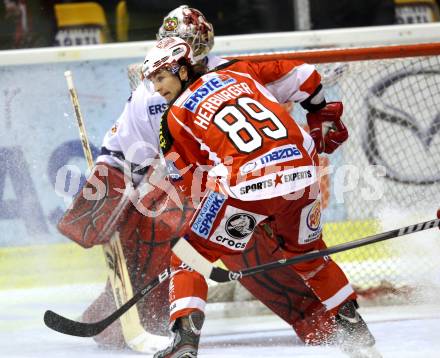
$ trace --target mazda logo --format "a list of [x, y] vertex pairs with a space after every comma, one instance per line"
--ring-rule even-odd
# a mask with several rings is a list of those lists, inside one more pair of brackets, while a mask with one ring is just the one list
[[366, 127], [363, 131], [362, 147], [370, 164], [384, 166], [386, 170], [386, 177], [391, 180], [407, 184], [426, 185], [440, 182], [440, 137], [438, 133], [440, 129], [440, 71], [432, 69], [423, 69], [419, 70], [407, 70], [399, 71], [382, 79], [374, 84], [370, 89], [365, 100], [367, 111]]

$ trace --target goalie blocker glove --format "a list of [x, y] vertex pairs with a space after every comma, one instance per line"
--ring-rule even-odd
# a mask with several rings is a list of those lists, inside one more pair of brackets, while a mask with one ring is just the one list
[[68, 209], [60, 220], [57, 225], [59, 232], [80, 245], [85, 248], [89, 248], [96, 245], [105, 243], [109, 241], [113, 233], [118, 227], [120, 223], [125, 221], [129, 210], [132, 205], [132, 201], [137, 194], [134, 190], [131, 185], [126, 186], [127, 183], [131, 184], [131, 180], [125, 176], [121, 171], [105, 163], [97, 163], [91, 173], [82, 189], [77, 193]]
[[[325, 107], [315, 112], [309, 113], [307, 115], [307, 121], [309, 128], [310, 134], [315, 144], [318, 153], [323, 153], [332, 154], [341, 144], [347, 140], [349, 135], [346, 127], [343, 123], [341, 119], [343, 108], [342, 102], [328, 102]], [[323, 133], [323, 124], [329, 124], [330, 128], [327, 133]]]

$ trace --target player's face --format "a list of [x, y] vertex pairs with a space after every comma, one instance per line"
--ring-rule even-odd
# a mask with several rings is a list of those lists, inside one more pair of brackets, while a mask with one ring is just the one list
[[169, 104], [172, 101], [180, 94], [182, 89], [182, 85], [180, 80], [178, 76], [172, 74], [169, 70], [163, 69], [158, 72], [150, 77], [150, 79], [154, 86], [155, 91], [157, 91], [160, 95], [164, 97]]

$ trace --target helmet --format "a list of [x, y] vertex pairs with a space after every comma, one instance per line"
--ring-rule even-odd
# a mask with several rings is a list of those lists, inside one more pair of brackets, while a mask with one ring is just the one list
[[163, 69], [167, 69], [171, 70], [173, 74], [176, 74], [180, 66], [179, 64], [179, 60], [184, 59], [190, 64], [194, 64], [193, 54], [190, 45], [182, 39], [178, 37], [167, 37], [157, 42], [153, 48], [148, 51], [142, 66], [142, 73], [143, 77], [148, 79], [150, 76], [159, 70]]
[[162, 39], [166, 37], [180, 37], [189, 43], [193, 49], [195, 61], [199, 61], [207, 55], [214, 45], [214, 34], [213, 27], [199, 10], [193, 8], [189, 8], [187, 5], [183, 5], [171, 11], [164, 19], [161, 27], [160, 27], [157, 35], [157, 39]]

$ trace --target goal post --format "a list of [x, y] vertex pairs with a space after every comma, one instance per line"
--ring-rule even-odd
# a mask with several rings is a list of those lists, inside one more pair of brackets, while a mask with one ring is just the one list
[[262, 62], [272, 60], [295, 59], [314, 64], [323, 63], [345, 62], [352, 61], [362, 61], [399, 58], [430, 56], [435, 56], [439, 54], [440, 48], [440, 43], [423, 43], [419, 44], [410, 44], [366, 47], [344, 48], [332, 48], [298, 51], [290, 51], [271, 53], [251, 54], [232, 56], [228, 57], [257, 62]]
[[[350, 139], [335, 153], [330, 156], [322, 156], [324, 174], [322, 178], [324, 234], [325, 242], [330, 246], [421, 221], [434, 218], [440, 202], [440, 42], [422, 44], [398, 45], [340, 49], [336, 48], [305, 51], [240, 55], [232, 58], [254, 61], [296, 59], [315, 64], [322, 77], [327, 100], [341, 100], [344, 105], [343, 119], [349, 129]], [[406, 301], [411, 296], [423, 301], [422, 292], [439, 291], [440, 277], [437, 261], [440, 251], [440, 232], [434, 230], [394, 242], [385, 242], [334, 255], [334, 259], [340, 264], [359, 293], [366, 297], [378, 297], [383, 294], [394, 303], [396, 299]], [[140, 64], [129, 66], [129, 80], [133, 90], [139, 82]], [[306, 125], [305, 114], [300, 106], [294, 106], [292, 116], [299, 124]]]
[[[343, 100], [344, 106], [344, 121], [349, 128], [350, 138], [340, 153], [340, 157], [328, 157], [334, 170], [329, 181], [331, 195], [327, 209], [325, 232], [326, 242], [330, 245], [350, 240], [367, 234], [389, 229], [435, 216], [440, 199], [440, 100], [440, 44], [417, 44], [357, 49], [333, 50], [333, 59], [329, 51], [325, 60], [322, 52], [314, 61], [311, 57], [307, 62], [317, 63], [318, 70], [323, 73], [327, 98]], [[438, 284], [436, 258], [440, 252], [440, 233], [432, 232], [402, 241], [379, 244], [335, 256], [355, 286], [369, 297], [383, 293], [405, 299], [411, 294], [420, 295], [416, 300], [422, 300], [423, 292], [432, 290]], [[332, 214], [331, 204], [335, 202], [338, 207]], [[339, 186], [338, 194], [338, 181], [349, 181]]]

